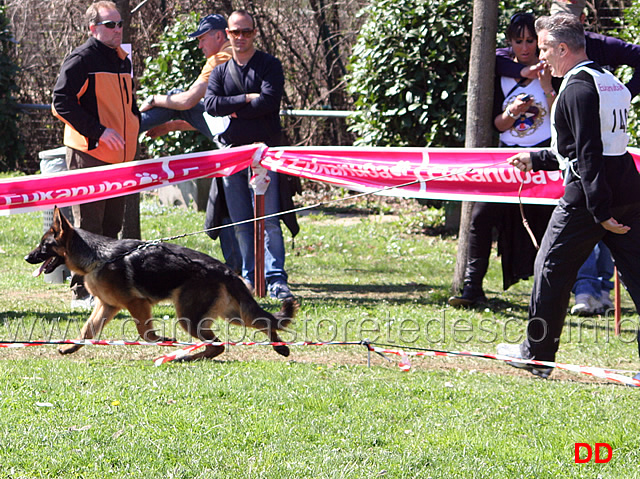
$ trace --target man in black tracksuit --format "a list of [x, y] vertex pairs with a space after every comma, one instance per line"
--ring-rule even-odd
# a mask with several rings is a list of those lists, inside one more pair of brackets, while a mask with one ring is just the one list
[[[542, 17], [535, 21], [541, 60], [548, 62], [554, 76], [560, 76], [564, 79], [552, 111], [552, 149], [532, 153], [521, 153], [511, 158], [510, 163], [523, 171], [564, 169], [565, 193], [552, 215], [535, 262], [534, 283], [530, 303], [527, 337], [521, 345], [500, 344], [497, 353], [513, 357], [554, 362], [576, 273], [600, 239], [609, 247], [624, 283], [639, 311], [640, 309], [640, 177], [632, 157], [626, 150], [628, 139], [626, 127], [631, 95], [628, 89], [610, 73], [589, 60], [585, 52], [584, 30], [578, 18], [568, 14], [557, 14], [550, 17]], [[548, 377], [552, 368], [512, 363], [518, 367], [522, 367], [541, 377]]]

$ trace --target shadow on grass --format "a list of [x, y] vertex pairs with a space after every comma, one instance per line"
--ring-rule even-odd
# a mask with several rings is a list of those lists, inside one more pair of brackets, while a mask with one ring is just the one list
[[378, 303], [382, 300], [392, 303], [402, 304], [409, 303], [428, 305], [434, 305], [432, 297], [436, 289], [434, 286], [414, 283], [388, 285], [366, 284], [304, 283], [306, 284], [290, 284], [293, 290], [302, 298], [308, 300], [316, 300], [324, 298], [334, 301], [345, 301], [365, 305]]
[[[347, 284], [325, 283], [291, 283], [290, 285], [297, 296], [307, 301], [316, 301], [320, 299], [326, 299], [336, 302], [342, 302], [366, 306], [378, 304], [382, 300], [390, 304], [402, 305], [407, 304], [446, 308], [450, 307], [447, 301], [450, 296], [449, 289], [439, 285], [411, 283], [399, 284]], [[486, 303], [477, 305], [470, 308], [460, 308], [470, 310], [482, 311], [488, 309], [497, 314], [526, 314], [528, 307], [525, 301], [519, 301], [502, 298], [492, 298]]]
[[[615, 326], [615, 319], [614, 314], [589, 317], [582, 317], [575, 315], [567, 315], [565, 322], [565, 327], [574, 328], [578, 330], [591, 330], [604, 331], [613, 333]], [[637, 334], [640, 323], [634, 309], [629, 308], [621, 308], [621, 334], [626, 333]]]

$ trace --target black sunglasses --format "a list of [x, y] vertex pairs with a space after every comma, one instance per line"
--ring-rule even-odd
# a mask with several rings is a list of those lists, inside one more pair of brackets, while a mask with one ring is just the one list
[[103, 21], [95, 24], [96, 26], [98, 25], [102, 25], [109, 29], [113, 29], [117, 26], [122, 29], [123, 24], [123, 20], [117, 21], [118, 22], [111, 20], [106, 20], [108, 21]]

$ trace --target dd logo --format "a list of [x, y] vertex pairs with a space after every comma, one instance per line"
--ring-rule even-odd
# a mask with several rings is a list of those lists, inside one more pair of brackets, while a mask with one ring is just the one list
[[[575, 454], [574, 459], [576, 464], [582, 463], [586, 463], [590, 462], [594, 454], [593, 450], [595, 450], [595, 463], [608, 463], [612, 458], [612, 448], [609, 444], [605, 443], [595, 443], [593, 449], [589, 444], [585, 443], [575, 443]], [[581, 458], [580, 455], [581, 449], [585, 449], [587, 452], [586, 458]], [[607, 457], [602, 457], [600, 452], [603, 448], [607, 450]]]

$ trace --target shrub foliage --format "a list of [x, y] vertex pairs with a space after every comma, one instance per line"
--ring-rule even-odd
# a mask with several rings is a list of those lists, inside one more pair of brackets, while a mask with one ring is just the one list
[[350, 129], [358, 136], [357, 145], [393, 146], [461, 146], [463, 142], [466, 97], [465, 88], [468, 68], [472, 13], [467, 0], [375, 0], [363, 12], [369, 19], [362, 28], [349, 64], [350, 72], [347, 78], [348, 89], [356, 98], [355, 106], [358, 112]]
[[[164, 32], [154, 46], [156, 55], [148, 57], [145, 61], [144, 73], [139, 79], [140, 89], [138, 94], [141, 99], [153, 94], [166, 94], [170, 89], [179, 88], [186, 90], [196, 80], [206, 59], [198, 47], [198, 42], [187, 37], [188, 33], [197, 30], [199, 16], [196, 12], [177, 18]], [[142, 142], [146, 145], [148, 154], [152, 157], [175, 155], [192, 152], [209, 150], [215, 147], [213, 143], [197, 131], [190, 131], [169, 134], [155, 139], [141, 136]]]

